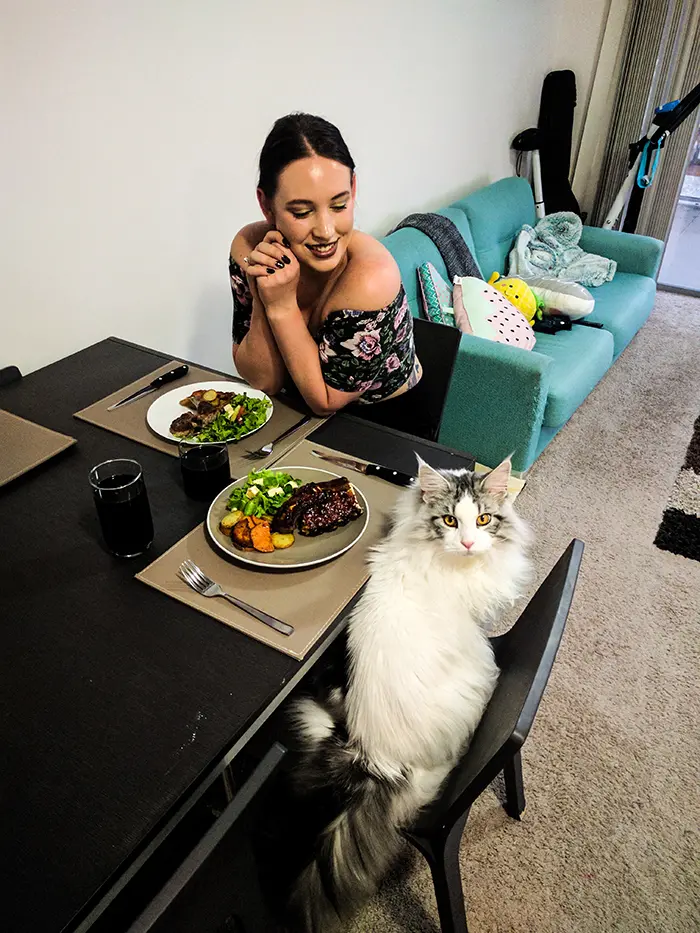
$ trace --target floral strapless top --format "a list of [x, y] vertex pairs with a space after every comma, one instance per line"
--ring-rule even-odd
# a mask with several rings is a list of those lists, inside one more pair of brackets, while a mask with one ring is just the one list
[[[415, 352], [412, 320], [405, 291], [402, 284], [396, 297], [387, 307], [374, 311], [334, 310], [327, 315], [315, 337], [318, 346], [322, 375], [327, 385], [340, 391], [364, 393], [357, 402], [367, 404], [386, 400], [406, 383], [410, 386], [416, 383], [420, 371]], [[252, 297], [245, 273], [233, 259], [228, 258], [233, 302], [233, 318], [232, 335], [234, 343], [240, 344], [249, 330], [252, 312]]]

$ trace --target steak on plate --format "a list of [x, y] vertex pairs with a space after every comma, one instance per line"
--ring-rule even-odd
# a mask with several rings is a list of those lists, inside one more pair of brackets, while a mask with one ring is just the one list
[[362, 514], [362, 509], [352, 486], [346, 477], [340, 477], [329, 481], [318, 483], [308, 483], [298, 489], [274, 516], [272, 527], [273, 532], [289, 534], [297, 528], [303, 536], [314, 536], [331, 531], [356, 519]]

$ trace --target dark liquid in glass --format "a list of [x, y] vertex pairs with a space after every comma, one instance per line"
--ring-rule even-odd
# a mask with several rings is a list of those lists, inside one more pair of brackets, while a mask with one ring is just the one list
[[134, 477], [127, 474], [119, 474], [100, 480], [98, 484], [100, 489], [115, 490], [104, 497], [96, 491], [95, 496], [96, 506], [104, 538], [108, 548], [117, 556], [134, 556], [145, 552], [153, 541], [154, 531], [146, 489], [142, 479], [133, 482]]
[[185, 452], [181, 457], [181, 465], [184, 489], [187, 495], [198, 500], [211, 502], [225, 486], [232, 482], [227, 451], [223, 457], [213, 457], [211, 452], [203, 448], [194, 448]]

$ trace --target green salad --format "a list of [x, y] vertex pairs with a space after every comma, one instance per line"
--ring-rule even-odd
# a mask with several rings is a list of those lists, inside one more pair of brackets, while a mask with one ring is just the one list
[[240, 510], [244, 515], [258, 517], [273, 516], [282, 505], [289, 499], [296, 489], [303, 485], [302, 481], [295, 479], [288, 473], [269, 470], [261, 470], [249, 473], [245, 483], [232, 491], [226, 507], [229, 511]]
[[271, 404], [267, 398], [259, 399], [250, 397], [244, 393], [234, 396], [216, 416], [211, 423], [207, 425], [193, 438], [199, 442], [229, 441], [237, 439], [249, 433], [265, 424], [268, 410]]

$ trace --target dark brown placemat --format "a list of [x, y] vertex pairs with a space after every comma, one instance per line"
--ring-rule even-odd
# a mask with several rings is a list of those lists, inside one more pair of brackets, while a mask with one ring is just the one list
[[[179, 360], [172, 360], [159, 368], [73, 415], [75, 417], [173, 456], [178, 456], [177, 442], [167, 441], [152, 432], [146, 421], [146, 412], [155, 399], [177, 387], [177, 383], [169, 383], [154, 392], [112, 411], [107, 410], [110, 405], [147, 385], [156, 377], [182, 364]], [[324, 419], [316, 417], [280, 442], [268, 458], [252, 462], [243, 458], [248, 449], [256, 449], [266, 444], [299, 421], [305, 413], [276, 397], [273, 401], [274, 408], [272, 416], [265, 426], [239, 443], [229, 445], [229, 454], [231, 474], [234, 479], [247, 474], [252, 469], [263, 469], [278, 459], [321, 424]], [[235, 376], [229, 377], [191, 365], [188, 374], [180, 381], [182, 385], [212, 381], [237, 381]], [[246, 383], [241, 382], [241, 391], [245, 390]]]
[[59, 433], [0, 409], [0, 487], [44, 462], [76, 443], [75, 438]]
[[[256, 570], [235, 560], [233, 556], [229, 560], [210, 543], [203, 524], [196, 528], [135, 577], [139, 580], [184, 603], [295, 658], [302, 659], [367, 579], [367, 550], [381, 539], [386, 516], [404, 490], [381, 479], [348, 472], [348, 477], [363, 493], [369, 504], [370, 515], [367, 531], [349, 551], [323, 565], [293, 572]], [[222, 598], [206, 598], [188, 587], [177, 575], [178, 568], [185, 559], [191, 559], [211, 578], [222, 585], [226, 591], [294, 626], [296, 631], [290, 636], [280, 634], [242, 612]], [[311, 449], [331, 450], [304, 440], [275, 466], [280, 468], [302, 466], [337, 469], [313, 456]]]

